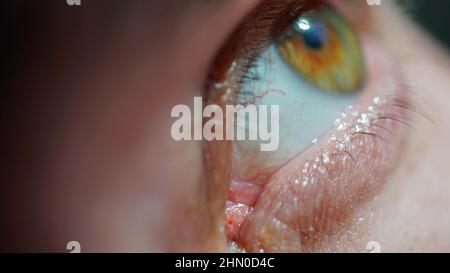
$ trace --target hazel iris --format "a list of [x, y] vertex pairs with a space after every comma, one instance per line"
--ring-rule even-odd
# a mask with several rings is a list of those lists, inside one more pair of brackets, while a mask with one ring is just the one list
[[326, 6], [320, 8], [305, 12], [293, 22], [279, 39], [277, 43], [279, 52], [285, 62], [301, 76], [311, 84], [324, 91], [335, 93], [356, 93], [362, 86], [365, 79], [365, 69], [362, 51], [358, 37], [355, 31], [350, 25], [342, 16], [332, 9]]

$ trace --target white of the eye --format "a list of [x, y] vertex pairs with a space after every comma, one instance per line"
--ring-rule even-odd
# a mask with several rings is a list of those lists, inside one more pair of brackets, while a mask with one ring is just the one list
[[[243, 87], [247, 93], [252, 93], [256, 96], [266, 94], [257, 100], [255, 104], [272, 105], [279, 105], [280, 109], [280, 147], [273, 156], [278, 157], [282, 160], [292, 155], [298, 154], [312, 144], [312, 140], [321, 136], [329, 130], [333, 125], [333, 123], [347, 107], [355, 102], [357, 95], [338, 95], [322, 91], [311, 84], [304, 79], [285, 62], [274, 44], [265, 49], [255, 61], [255, 66], [252, 70], [252, 74], [255, 74], [256, 78]], [[277, 92], [273, 92], [280, 89], [283, 93]], [[247, 147], [248, 145], [240, 147]]]

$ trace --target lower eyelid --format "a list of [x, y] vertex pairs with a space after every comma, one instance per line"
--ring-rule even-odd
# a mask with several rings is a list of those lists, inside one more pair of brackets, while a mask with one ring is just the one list
[[[370, 211], [359, 212], [357, 208], [371, 199], [382, 186], [388, 173], [393, 167], [404, 134], [408, 104], [408, 100], [400, 78], [396, 72], [395, 67], [384, 51], [376, 46], [376, 42], [367, 37], [363, 39], [367, 63], [371, 66], [367, 84], [356, 106], [346, 112], [346, 118], [341, 118], [342, 122], [348, 122], [345, 130], [332, 129], [327, 136], [320, 140], [318, 144], [313, 146], [280, 168], [259, 176], [259, 185], [263, 184], [263, 190], [256, 203], [252, 212], [245, 221], [240, 230], [237, 243], [249, 251], [319, 251], [325, 247], [333, 248], [345, 247], [326, 243], [326, 238], [333, 237], [336, 241], [359, 219], [369, 219]], [[375, 113], [380, 117], [374, 119], [368, 129], [355, 132], [355, 127], [365, 123], [361, 115]]]
[[[398, 125], [384, 120], [377, 124], [395, 133], [396, 137], [392, 138], [388, 132], [379, 132], [377, 136], [349, 133], [353, 130], [345, 130], [328, 141], [311, 149], [306, 153], [296, 158], [273, 175], [267, 183], [254, 208], [254, 212], [248, 218], [241, 230], [239, 243], [248, 251], [320, 251], [327, 247], [329, 251], [338, 251], [337, 247], [343, 247], [332, 244], [326, 244], [325, 239], [331, 237], [337, 237], [333, 242], [339, 241], [345, 244], [346, 240], [338, 238], [345, 235], [359, 219], [370, 221], [371, 211], [358, 211], [359, 207], [373, 197], [383, 184], [388, 171], [394, 167], [395, 158], [398, 154], [395, 149], [400, 146], [401, 139]], [[299, 242], [297, 246], [285, 244], [286, 240]], [[388, 103], [379, 113], [392, 110]], [[344, 140], [343, 134], [352, 135], [349, 141]], [[403, 110], [396, 112], [400, 119]], [[341, 141], [345, 144], [340, 147]]]

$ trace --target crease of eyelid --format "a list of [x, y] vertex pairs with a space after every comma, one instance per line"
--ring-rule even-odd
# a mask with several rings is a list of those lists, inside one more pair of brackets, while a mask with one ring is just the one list
[[407, 100], [401, 98], [393, 97], [391, 105], [393, 107], [400, 107], [404, 109], [409, 111], [412, 115], [408, 115], [405, 117], [407, 124], [411, 128], [415, 129], [414, 125], [425, 121], [435, 125], [439, 122], [439, 116], [433, 111], [433, 107], [431, 103], [427, 98], [420, 95], [417, 91], [417, 84], [412, 80], [403, 80], [403, 85], [405, 86], [405, 90], [407, 90]]

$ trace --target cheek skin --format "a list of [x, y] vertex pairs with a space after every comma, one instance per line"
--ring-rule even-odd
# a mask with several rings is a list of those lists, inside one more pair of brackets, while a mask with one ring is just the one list
[[[256, 5], [258, 1], [221, 1], [222, 6], [212, 3], [167, 1], [155, 3], [148, 1], [133, 6], [133, 12], [120, 18], [121, 24], [113, 26], [99, 22], [103, 17], [97, 14], [109, 14], [102, 3], [91, 3], [89, 14], [80, 21], [67, 20], [77, 25], [91, 25], [88, 32], [79, 27], [73, 34], [77, 43], [67, 43], [65, 30], [59, 27], [54, 39], [43, 39], [41, 55], [46, 61], [35, 74], [35, 66], [24, 70], [20, 84], [26, 84], [22, 90], [44, 91], [35, 105], [39, 111], [26, 111], [27, 117], [31, 121], [25, 132], [26, 137], [39, 136], [45, 130], [44, 138], [50, 140], [30, 150], [37, 160], [21, 166], [20, 173], [25, 169], [32, 179], [14, 184], [14, 191], [32, 201], [22, 202], [23, 198], [11, 200], [10, 211], [21, 212], [24, 229], [18, 230], [14, 224], [10, 224], [17, 250], [46, 251], [45, 247], [53, 247], [53, 251], [65, 251], [66, 242], [73, 239], [81, 241], [83, 251], [135, 251], [154, 252], [219, 251], [224, 249], [225, 241], [223, 233], [223, 207], [220, 195], [221, 189], [220, 172], [210, 174], [207, 184], [202, 163], [201, 145], [197, 142], [177, 142], [172, 139], [170, 113], [173, 105], [188, 104], [201, 86], [210, 61], [234, 25]], [[40, 110], [48, 111], [52, 106], [51, 118], [52, 135], [47, 135], [49, 122]], [[219, 161], [212, 161], [210, 167], [219, 170]], [[212, 152], [223, 155], [222, 148], [217, 146]], [[105, 33], [114, 33], [109, 40], [104, 38]], [[56, 40], [56, 44], [47, 45], [47, 40]], [[52, 50], [65, 49], [62, 55]], [[28, 141], [22, 146], [28, 149], [30, 141], [24, 137]], [[98, 46], [103, 44], [108, 45], [104, 51]], [[62, 26], [60, 21], [48, 25]], [[32, 236], [35, 232], [42, 232], [37, 236]], [[26, 100], [22, 105], [28, 109]], [[60, 85], [56, 78], [62, 79]]]
[[417, 109], [432, 120], [418, 120], [409, 134], [402, 156], [403, 160], [382, 191], [374, 205], [379, 209], [374, 218], [374, 224], [367, 236], [380, 242], [383, 252], [448, 252], [450, 248], [450, 215], [448, 211], [450, 204], [449, 162], [450, 116], [448, 85], [450, 87], [450, 61], [447, 51], [439, 47], [432, 38], [421, 32], [409, 21], [395, 9], [383, 9], [376, 15], [379, 19], [379, 32], [384, 34], [383, 39], [402, 67], [406, 79], [414, 85], [413, 89]]

